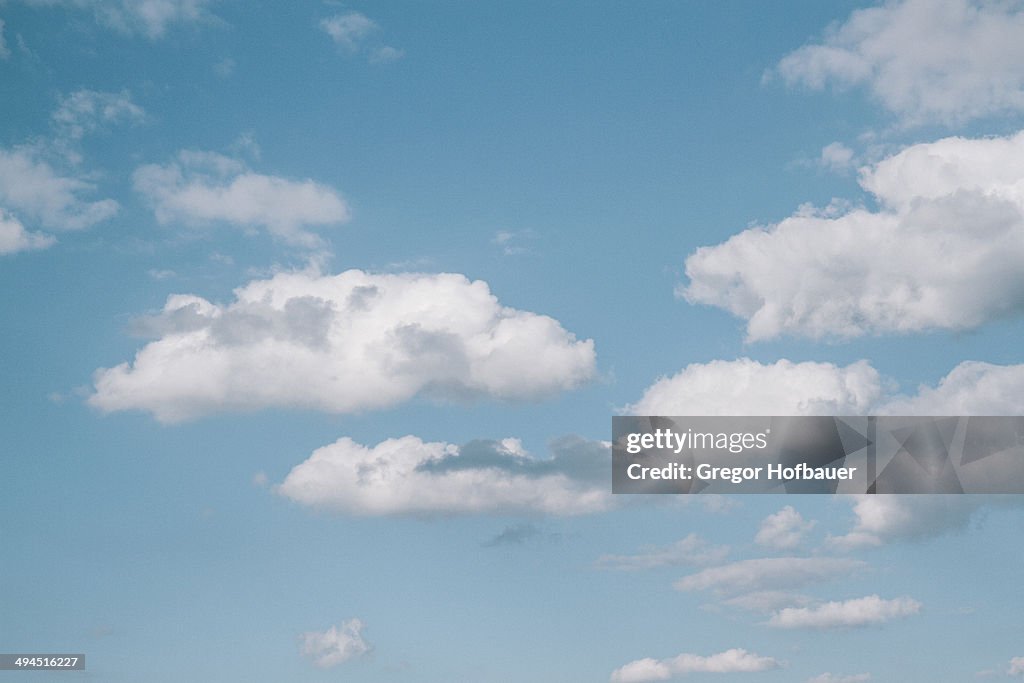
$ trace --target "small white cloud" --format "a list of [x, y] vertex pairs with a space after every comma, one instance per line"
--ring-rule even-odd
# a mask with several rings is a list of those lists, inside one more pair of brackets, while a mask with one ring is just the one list
[[806, 683], [863, 683], [872, 679], [871, 674], [867, 673], [848, 675], [844, 675], [829, 673], [824, 673], [808, 679]]
[[359, 12], [348, 12], [348, 13], [336, 15], [322, 19], [319, 24], [320, 28], [331, 37], [336, 44], [351, 52], [358, 51], [363, 40], [372, 32], [379, 28], [375, 22]]
[[1024, 365], [1003, 366], [974, 361], [965, 361], [940, 380], [936, 387], [920, 386], [916, 395], [909, 396], [899, 395], [887, 399], [879, 408], [880, 414], [905, 415], [1023, 415], [1024, 409]]
[[138, 351], [134, 361], [95, 372], [95, 392], [88, 403], [106, 412], [135, 409], [148, 411], [163, 422], [176, 422], [222, 411], [245, 411], [277, 406], [347, 413], [392, 407], [420, 395], [446, 400], [485, 397], [510, 400], [535, 400], [584, 384], [596, 373], [593, 341], [580, 341], [550, 317], [502, 306], [484, 281], [471, 281], [459, 274], [375, 274], [352, 270], [334, 276], [311, 272], [282, 272], [267, 280], [255, 280], [235, 291], [235, 301], [220, 306], [194, 295], [172, 295], [160, 313], [137, 323], [138, 328], [157, 338]]
[[767, 671], [781, 667], [781, 663], [774, 658], [761, 656], [739, 648], [735, 648], [709, 656], [703, 656], [692, 654], [682, 654], [673, 658], [657, 660], [648, 658], [633, 661], [614, 671], [609, 679], [613, 683], [644, 683], [650, 681], [660, 681], [693, 673], [750, 673]]
[[371, 648], [362, 636], [363, 624], [359, 619], [350, 619], [337, 626], [332, 626], [324, 632], [306, 632], [300, 635], [302, 655], [311, 660], [316, 667], [325, 669], [362, 656], [369, 652]]
[[603, 555], [595, 563], [597, 567], [618, 570], [641, 570], [667, 566], [705, 565], [719, 563], [728, 555], [729, 548], [725, 546], [713, 546], [696, 534], [692, 533], [682, 539], [666, 546], [647, 548], [643, 552], [632, 555]]
[[905, 0], [854, 11], [845, 22], [828, 30], [822, 42], [805, 46], [782, 58], [776, 70], [789, 84], [801, 84], [819, 91], [830, 84], [839, 89], [863, 85], [878, 102], [908, 125], [934, 122], [953, 124], [988, 115], [1024, 111], [1024, 9], [1017, 3], [976, 0]]
[[25, 0], [27, 4], [39, 6], [59, 6], [91, 12], [100, 24], [127, 35], [141, 34], [151, 39], [161, 38], [173, 24], [191, 24], [214, 19], [207, 10], [210, 0]]
[[96, 188], [92, 183], [81, 178], [61, 175], [32, 149], [23, 147], [10, 150], [0, 149], [0, 204], [19, 211], [23, 218], [27, 216], [39, 223], [42, 227], [57, 230], [75, 230], [87, 228], [110, 218], [118, 212], [119, 204], [111, 198], [92, 202], [81, 197], [92, 192]]
[[26, 230], [17, 218], [0, 208], [0, 255], [12, 254], [20, 252], [44, 249], [53, 245], [57, 241], [53, 236]]
[[822, 166], [834, 172], [839, 172], [848, 170], [853, 167], [854, 154], [853, 150], [840, 142], [833, 142], [823, 148], [821, 151], [819, 162]]
[[79, 140], [89, 133], [95, 132], [105, 126], [121, 123], [139, 123], [145, 120], [146, 115], [143, 109], [132, 101], [130, 93], [126, 90], [117, 93], [80, 89], [60, 99], [57, 109], [52, 113], [52, 119], [59, 135], [73, 141]]
[[608, 509], [613, 501], [606, 482], [611, 449], [608, 444], [567, 437], [552, 444], [553, 457], [545, 459], [536, 458], [520, 450], [517, 440], [471, 442], [463, 446], [437, 442], [425, 442], [412, 435], [366, 447], [346, 437], [314, 451], [310, 458], [293, 468], [276, 492], [306, 506], [356, 515], [422, 515], [542, 513], [560, 515], [584, 514]]
[[1011, 659], [1007, 673], [1012, 676], [1024, 676], [1024, 657], [1015, 657]]
[[846, 549], [876, 546], [891, 542], [919, 540], [966, 528], [973, 517], [982, 507], [993, 504], [991, 499], [972, 496], [925, 495], [910, 496], [888, 495], [850, 496], [856, 518], [854, 526], [848, 534], [827, 539], [830, 545]]
[[922, 603], [907, 597], [885, 600], [876, 595], [865, 597], [839, 602], [829, 602], [813, 607], [800, 608], [796, 607], [782, 609], [773, 615], [767, 622], [769, 626], [788, 629], [795, 628], [826, 629], [837, 628], [862, 627], [881, 624], [896, 619], [919, 614]]
[[405, 55], [404, 51], [390, 46], [385, 45], [374, 49], [370, 52], [369, 61], [374, 64], [385, 64], [394, 62], [399, 60]]
[[761, 545], [780, 550], [789, 550], [797, 547], [803, 539], [804, 534], [814, 527], [815, 522], [806, 520], [791, 506], [786, 506], [778, 512], [768, 516], [762, 521], [760, 528], [755, 538], [755, 542]]
[[152, 204], [157, 219], [162, 225], [177, 221], [194, 226], [223, 223], [244, 228], [262, 227], [273, 235], [293, 244], [309, 247], [319, 246], [320, 238], [307, 229], [312, 227], [337, 225], [347, 221], [350, 216], [348, 205], [334, 189], [309, 179], [295, 180], [277, 176], [255, 173], [239, 160], [211, 152], [181, 151], [176, 160], [164, 165], [151, 164], [138, 168], [133, 175], [135, 189]]
[[730, 564], [709, 568], [675, 581], [674, 588], [684, 591], [712, 590], [721, 594], [735, 594], [798, 588], [814, 583], [838, 579], [866, 568], [866, 564], [860, 561], [842, 558], [812, 557], [784, 557], [780, 558], [761, 558], [738, 561]]
[[685, 260], [689, 285], [677, 287], [677, 294], [691, 303], [717, 306], [747, 321], [748, 341], [768, 340], [784, 335], [845, 339], [871, 334], [973, 329], [989, 321], [1024, 313], [1024, 210], [1024, 131], [1010, 137], [978, 139], [951, 138], [912, 146], [860, 171], [860, 184], [878, 199], [879, 210], [805, 207], [777, 224], [750, 228], [717, 245], [699, 249]]

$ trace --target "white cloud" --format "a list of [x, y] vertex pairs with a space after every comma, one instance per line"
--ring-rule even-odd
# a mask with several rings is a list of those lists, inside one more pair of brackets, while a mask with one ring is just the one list
[[872, 679], [871, 674], [865, 673], [849, 675], [842, 675], [830, 673], [824, 673], [808, 679], [806, 683], [863, 683]]
[[359, 12], [348, 12], [348, 13], [336, 15], [322, 19], [319, 24], [320, 28], [331, 37], [336, 44], [352, 52], [357, 52], [363, 40], [371, 33], [379, 28], [375, 22]]
[[854, 526], [848, 534], [827, 539], [830, 545], [847, 549], [875, 546], [897, 541], [919, 540], [966, 528], [975, 514], [984, 506], [993, 504], [992, 499], [973, 496], [927, 495], [906, 496], [894, 495], [867, 495], [850, 497], [856, 518]]
[[595, 564], [602, 568], [621, 570], [641, 570], [665, 566], [698, 565], [714, 564], [723, 561], [729, 552], [729, 548], [725, 546], [713, 546], [695, 533], [691, 533], [685, 537], [667, 546], [647, 548], [643, 552], [632, 555], [602, 555]]
[[782, 664], [774, 658], [761, 656], [736, 647], [710, 656], [683, 654], [673, 658], [657, 660], [649, 658], [633, 661], [614, 671], [610, 676], [611, 683], [643, 683], [649, 681], [660, 681], [693, 673], [742, 673], [761, 672], [779, 668]]
[[778, 361], [768, 365], [747, 359], [733, 361], [715, 361], [705, 364], [691, 364], [674, 376], [660, 378], [646, 390], [639, 401], [624, 408], [625, 412], [640, 415], [827, 415], [860, 414], [901, 415], [1024, 415], [1024, 364], [1003, 366], [973, 361], [960, 363], [933, 387], [922, 384], [914, 395], [894, 394], [893, 383], [886, 381], [864, 360], [842, 368], [828, 363]]
[[967, 330], [995, 319], [1022, 314], [1024, 306], [1024, 206], [1024, 131], [1009, 137], [985, 139], [948, 138], [932, 143], [914, 145], [860, 171], [860, 184], [879, 200], [880, 210], [805, 207], [777, 224], [747, 229], [719, 245], [700, 248], [686, 259], [687, 284], [676, 291], [690, 303], [718, 306], [747, 321], [747, 339], [755, 342], [788, 334], [808, 337], [847, 339], [868, 334], [905, 333], [936, 329]]
[[502, 306], [483, 281], [471, 281], [461, 274], [374, 274], [351, 269], [335, 276], [306, 272], [280, 273], [269, 279], [253, 281], [235, 291], [235, 301], [220, 306], [194, 295], [171, 295], [160, 313], [137, 326], [157, 338], [137, 352], [134, 362], [97, 370], [91, 404], [105, 412], [134, 409], [147, 410], [162, 422], [174, 422], [226, 410], [253, 410], [276, 406], [306, 408], [339, 414], [391, 407], [420, 395], [445, 399], [485, 397], [514, 400], [535, 399], [580, 386], [595, 374], [594, 342], [578, 340], [553, 318]]
[[0, 255], [43, 249], [53, 245], [57, 241], [51, 236], [26, 230], [17, 218], [0, 208]]
[[32, 149], [23, 147], [10, 150], [0, 149], [0, 204], [14, 209], [38, 222], [42, 227], [58, 230], [74, 230], [87, 228], [116, 214], [119, 207], [116, 201], [107, 199], [92, 202], [82, 199], [81, 195], [94, 191], [95, 185], [83, 179], [61, 175]]
[[211, 0], [25, 0], [26, 4], [37, 6], [56, 6], [91, 11], [100, 24], [125, 34], [142, 34], [151, 39], [161, 38], [173, 24], [186, 24], [212, 20], [208, 7]]
[[709, 568], [675, 581], [674, 587], [681, 591], [713, 590], [719, 593], [743, 593], [798, 588], [808, 584], [836, 579], [866, 568], [865, 563], [851, 559], [819, 557], [784, 557], [780, 558], [761, 558], [744, 560], [721, 566]]
[[301, 653], [312, 661], [317, 667], [326, 669], [366, 654], [371, 648], [362, 636], [363, 623], [358, 619], [351, 619], [342, 623], [340, 627], [332, 626], [325, 632], [306, 632], [300, 635], [301, 643]]
[[885, 401], [878, 410], [883, 414], [903, 415], [1024, 415], [1024, 365], [1002, 366], [973, 361], [964, 361], [938, 382], [937, 387], [921, 386], [914, 396], [895, 396]]
[[828, 30], [821, 43], [804, 46], [783, 58], [776, 69], [789, 84], [801, 84], [819, 90], [830, 84], [840, 89], [863, 85], [879, 103], [909, 125], [934, 121], [953, 124], [993, 114], [1024, 111], [1024, 10], [1020, 3], [983, 0], [908, 0], [853, 12], [846, 22]]
[[660, 378], [646, 390], [639, 401], [624, 408], [628, 413], [640, 415], [816, 415], [864, 414], [881, 396], [881, 386], [878, 374], [865, 360], [843, 367], [827, 363], [779, 361], [768, 365], [744, 358], [733, 361], [716, 360], [706, 364], [692, 363], [674, 376]]
[[346, 222], [350, 216], [348, 205], [334, 189], [309, 179], [294, 180], [278, 176], [255, 173], [239, 160], [214, 153], [185, 150], [178, 153], [176, 160], [164, 165], [151, 164], [138, 168], [133, 175], [135, 189], [148, 199], [154, 208], [157, 220], [162, 224], [179, 221], [188, 225], [201, 225], [221, 222], [244, 228], [264, 227], [272, 234], [290, 243], [311, 247], [319, 245], [320, 239], [306, 229], [313, 226], [330, 226]]
[[5, 24], [4, 20], [0, 18], [0, 59], [6, 59], [10, 57], [11, 53], [6, 41], [4, 34]]
[[70, 140], [79, 140], [86, 134], [100, 129], [106, 125], [120, 123], [138, 123], [145, 120], [145, 111], [133, 102], [129, 92], [125, 90], [118, 93], [80, 89], [60, 99], [58, 107], [51, 116], [57, 131], [61, 136]]
[[292, 469], [276, 492], [306, 506], [358, 515], [422, 515], [536, 513], [570, 515], [594, 512], [609, 508], [613, 502], [606, 482], [610, 453], [608, 444], [567, 437], [552, 444], [553, 457], [544, 460], [525, 453], [516, 439], [472, 442], [461, 447], [441, 442], [425, 442], [411, 435], [368, 447], [345, 438], [316, 450], [307, 460]]
[[809, 605], [813, 600], [807, 596], [787, 591], [767, 590], [747, 593], [722, 601], [724, 605], [749, 611], [765, 613], [774, 612], [785, 607]]
[[755, 538], [755, 542], [761, 545], [780, 550], [786, 550], [796, 548], [802, 540], [805, 533], [814, 527], [815, 522], [806, 520], [791, 506], [786, 506], [778, 512], [767, 516], [762, 522], [759, 530]]
[[798, 607], [784, 608], [773, 615], [767, 622], [769, 626], [780, 628], [800, 628], [823, 629], [867, 626], [880, 624], [896, 619], [919, 614], [922, 604], [908, 597], [885, 600], [876, 595], [865, 597], [839, 602], [829, 602], [813, 607]]
[[834, 142], [822, 148], [819, 163], [826, 168], [835, 172], [847, 170], [853, 166], [854, 154], [853, 150], [840, 142]]
[[1015, 675], [1024, 676], [1024, 657], [1015, 657], [1011, 659], [1007, 673], [1010, 675]]
[[399, 60], [405, 55], [404, 51], [390, 46], [385, 45], [372, 50], [369, 56], [370, 63], [375, 64], [385, 64], [394, 62]]

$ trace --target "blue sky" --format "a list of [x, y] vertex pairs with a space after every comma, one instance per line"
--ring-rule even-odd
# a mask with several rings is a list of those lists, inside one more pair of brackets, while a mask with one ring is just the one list
[[974, 1], [863, 3], [296, 3], [288, 5], [202, 0], [11, 0], [0, 4], [0, 396], [4, 475], [0, 480], [0, 650], [86, 652], [85, 681], [548, 681], [749, 680], [814, 682], [1007, 680], [1024, 673], [1019, 620], [1022, 511], [1016, 498], [748, 496], [694, 500], [610, 496], [607, 442], [612, 414], [1024, 414], [1024, 362], [1020, 354], [1024, 284], [1024, 5]]

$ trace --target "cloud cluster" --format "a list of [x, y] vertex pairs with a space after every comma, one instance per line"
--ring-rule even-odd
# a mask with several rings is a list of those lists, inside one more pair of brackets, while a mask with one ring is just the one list
[[760, 545], [779, 550], [792, 550], [800, 544], [804, 536], [816, 523], [812, 520], [805, 520], [802, 515], [791, 506], [787, 505], [778, 512], [768, 516], [763, 520], [754, 540]]
[[689, 302], [720, 307], [746, 320], [748, 341], [765, 340], [785, 335], [847, 339], [867, 334], [906, 333], [937, 329], [962, 330], [975, 328], [990, 320], [1022, 314], [1024, 305], [1024, 207], [1024, 131], [1012, 136], [987, 139], [950, 138], [912, 146], [860, 171], [860, 184], [878, 199], [879, 210], [834, 205], [822, 210], [807, 206], [777, 224], [750, 228], [718, 245], [700, 248], [686, 259], [687, 284], [676, 291]]
[[541, 459], [524, 452], [517, 440], [475, 441], [463, 446], [437, 442], [425, 442], [411, 435], [368, 447], [345, 438], [314, 451], [307, 460], [294, 467], [277, 489], [277, 493], [306, 506], [357, 515], [424, 515], [538, 513], [573, 515], [605, 510], [613, 504], [606, 482], [611, 450], [608, 444], [569, 437], [552, 443], [552, 458]]
[[730, 549], [726, 546], [714, 546], [693, 532], [668, 546], [648, 548], [640, 553], [632, 555], [603, 555], [594, 563], [601, 568], [620, 570], [643, 570], [666, 566], [676, 566], [716, 564], [724, 560]]
[[115, 93], [81, 89], [62, 97], [51, 118], [59, 136], [72, 141], [81, 140], [86, 134], [94, 132], [108, 125], [123, 123], [138, 123], [145, 120], [145, 111], [133, 101], [129, 92], [125, 90]]
[[843, 367], [828, 363], [778, 361], [769, 365], [742, 358], [734, 361], [717, 360], [704, 364], [691, 364], [673, 376], [660, 378], [645, 390], [639, 401], [624, 408], [625, 412], [638, 415], [836, 415], [850, 414], [911, 415], [1017, 415], [1024, 413], [1024, 365], [1003, 366], [967, 360], [958, 365], [935, 386], [922, 386], [912, 395], [899, 394], [865, 360]]
[[922, 604], [908, 597], [885, 600], [876, 595], [866, 597], [837, 602], [828, 602], [812, 607], [791, 607], [780, 610], [769, 619], [768, 625], [777, 628], [792, 629], [796, 628], [825, 629], [859, 627], [881, 624], [896, 619], [918, 614]]
[[820, 43], [805, 46], [784, 57], [777, 66], [778, 73], [790, 84], [799, 84], [819, 90], [830, 84], [840, 89], [863, 85], [879, 103], [908, 125], [936, 122], [954, 124], [989, 115], [1024, 111], [1024, 10], [1020, 3], [985, 0], [906, 0], [854, 11], [845, 22], [829, 30]]
[[300, 272], [280, 273], [270, 279], [253, 281], [235, 291], [235, 301], [221, 306], [192, 295], [171, 295], [161, 312], [137, 325], [157, 338], [138, 351], [133, 362], [97, 370], [91, 404], [105, 412], [134, 409], [148, 410], [161, 421], [174, 422], [226, 410], [252, 410], [275, 406], [308, 408], [333, 413], [348, 413], [391, 407], [422, 394], [439, 398], [534, 399], [576, 387], [592, 377], [596, 368], [593, 341], [580, 341], [550, 317], [502, 306], [483, 281], [471, 281], [459, 274], [375, 274], [352, 269], [337, 275]]
[[327, 669], [365, 654], [372, 649], [362, 636], [363, 623], [358, 619], [350, 619], [337, 626], [332, 626], [324, 632], [306, 632], [300, 635], [302, 655], [310, 659], [316, 667]]
[[254, 172], [239, 160], [212, 152], [182, 150], [173, 161], [163, 165], [153, 164], [141, 166], [133, 174], [134, 188], [152, 204], [158, 222], [165, 224], [178, 221], [187, 225], [196, 226], [221, 223], [247, 229], [261, 228], [291, 244], [314, 248], [320, 244], [320, 238], [307, 229], [312, 227], [337, 225], [348, 220], [350, 213], [347, 203], [334, 189], [309, 179], [297, 180]]
[[693, 673], [744, 673], [761, 672], [779, 668], [782, 664], [776, 659], [755, 654], [740, 648], [735, 648], [708, 656], [682, 654], [672, 658], [659, 660], [648, 658], [633, 661], [614, 671], [610, 676], [611, 683], [644, 683], [650, 681], [660, 681]]

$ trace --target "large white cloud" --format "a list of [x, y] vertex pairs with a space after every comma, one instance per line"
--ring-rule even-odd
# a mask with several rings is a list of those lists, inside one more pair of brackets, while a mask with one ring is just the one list
[[635, 660], [614, 671], [609, 679], [613, 683], [645, 683], [649, 681], [660, 681], [693, 673], [748, 673], [761, 672], [779, 668], [782, 663], [771, 657], [760, 656], [740, 648], [734, 648], [708, 656], [704, 656], [685, 653], [672, 658], [658, 660], [650, 658]]
[[918, 392], [910, 396], [899, 395], [888, 398], [878, 408], [880, 414], [905, 415], [1024, 415], [1024, 365], [1003, 366], [973, 361], [965, 361], [957, 366], [933, 387], [925, 385], [918, 388]]
[[317, 246], [321, 240], [308, 228], [337, 225], [348, 220], [350, 215], [347, 203], [334, 189], [309, 179], [295, 180], [283, 177], [256, 173], [239, 160], [216, 153], [185, 150], [179, 152], [175, 160], [163, 165], [152, 164], [139, 167], [133, 175], [135, 189], [152, 204], [157, 220], [163, 224], [179, 221], [187, 225], [199, 226], [215, 223], [223, 223], [249, 229], [260, 227], [290, 243], [306, 246]]
[[425, 442], [411, 435], [366, 447], [346, 437], [314, 451], [307, 460], [294, 467], [277, 489], [278, 493], [306, 506], [356, 515], [423, 515], [535, 513], [570, 515], [594, 512], [609, 508], [613, 502], [606, 479], [611, 457], [609, 444], [570, 437], [552, 443], [552, 458], [539, 459], [523, 451], [517, 440], [475, 441], [461, 447], [441, 442]]
[[820, 43], [805, 46], [784, 57], [776, 68], [787, 82], [821, 89], [830, 83], [838, 88], [865, 86], [874, 98], [908, 125], [935, 121], [951, 124], [992, 114], [1024, 111], [1024, 8], [1019, 1], [973, 0], [907, 0], [852, 12], [847, 21], [830, 29]]
[[716, 360], [705, 364], [692, 363], [672, 377], [662, 377], [646, 389], [639, 401], [625, 408], [628, 413], [640, 415], [813, 415], [864, 414], [881, 396], [882, 390], [878, 372], [864, 360], [841, 368], [829, 363], [779, 361], [770, 365], [743, 358], [733, 361]]
[[866, 568], [865, 563], [853, 559], [821, 557], [781, 557], [777, 558], [761, 558], [744, 560], [721, 566], [712, 567], [682, 578], [675, 582], [674, 587], [682, 591], [711, 590], [721, 594], [733, 594], [799, 588], [809, 584], [837, 579]]
[[16, 252], [44, 249], [54, 244], [56, 240], [51, 236], [26, 230], [17, 218], [0, 208], [0, 255], [18, 253]]
[[100, 24], [126, 34], [141, 34], [153, 39], [161, 38], [171, 25], [196, 23], [213, 19], [208, 10], [211, 0], [23, 0], [26, 4], [38, 6], [60, 6], [90, 11]]
[[1024, 131], [1009, 137], [985, 139], [948, 138], [932, 143], [915, 145], [860, 171], [860, 184], [879, 200], [879, 210], [834, 205], [822, 210], [805, 207], [777, 224], [747, 229], [721, 244], [700, 248], [685, 261], [689, 283], [676, 291], [690, 302], [720, 307], [746, 320], [748, 340], [766, 340], [786, 334], [816, 338], [851, 338], [867, 334], [906, 333], [933, 329], [966, 330], [998, 318], [1019, 315], [1024, 309], [1024, 175]]
[[19, 147], [9, 150], [0, 148], [0, 206], [17, 211], [22, 219], [31, 219], [42, 227], [55, 230], [74, 230], [83, 229], [110, 218], [117, 213], [119, 207], [117, 202], [111, 199], [92, 201], [82, 198], [95, 190], [94, 184], [83, 178], [63, 175], [52, 167], [35, 149], [28, 147]]
[[337, 626], [332, 626], [324, 632], [306, 632], [300, 635], [301, 645], [301, 653], [312, 661], [319, 668], [330, 668], [349, 660], [357, 658], [369, 652], [371, 648], [362, 635], [363, 623], [358, 619], [350, 619]]
[[483, 281], [471, 281], [459, 274], [375, 274], [352, 270], [333, 276], [307, 272], [280, 273], [270, 279], [253, 281], [235, 291], [235, 301], [220, 306], [193, 295], [171, 295], [162, 312], [139, 325], [158, 338], [138, 351], [133, 362], [97, 370], [91, 404], [105, 412], [141, 408], [167, 423], [225, 410], [251, 410], [274, 406], [299, 407], [335, 413], [349, 413], [394, 406], [421, 394], [444, 398], [534, 399], [576, 387], [591, 378], [596, 370], [593, 341], [580, 341], [550, 317], [502, 306]]
[[921, 608], [921, 603], [908, 597], [901, 597], [890, 600], [882, 599], [877, 594], [865, 597], [835, 602], [828, 602], [812, 607], [796, 607], [784, 608], [773, 615], [767, 622], [769, 626], [780, 628], [799, 628], [822, 629], [860, 627], [880, 624], [896, 619], [918, 614]]

